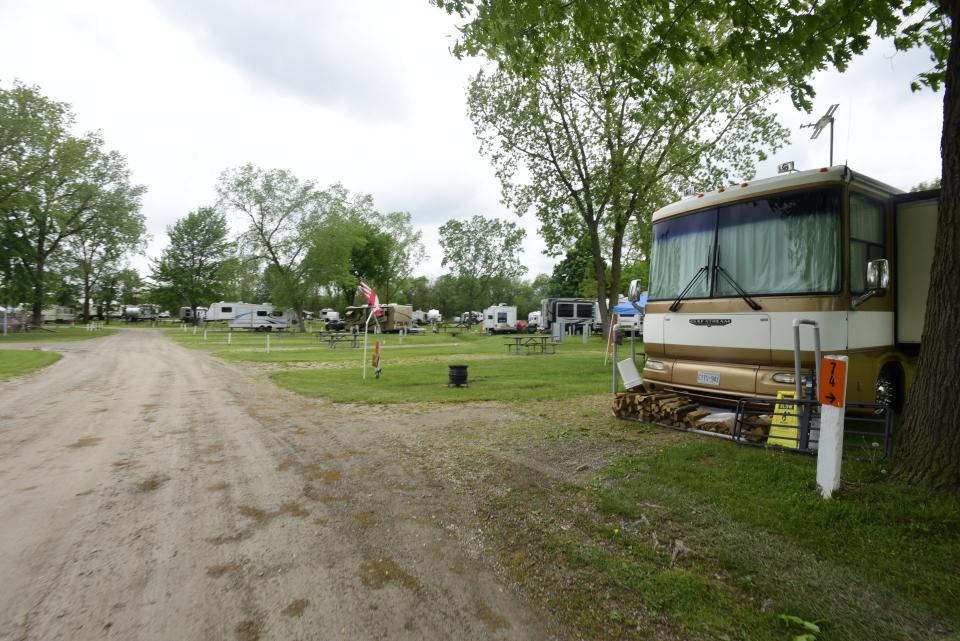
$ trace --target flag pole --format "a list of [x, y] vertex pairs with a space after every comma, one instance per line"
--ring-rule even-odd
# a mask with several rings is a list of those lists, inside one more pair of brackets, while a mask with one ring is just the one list
[[366, 377], [367, 359], [367, 337], [370, 319], [373, 317], [374, 311], [372, 305], [367, 319], [365, 324], [364, 341], [364, 354], [363, 359], [364, 363], [363, 370], [363, 381]]

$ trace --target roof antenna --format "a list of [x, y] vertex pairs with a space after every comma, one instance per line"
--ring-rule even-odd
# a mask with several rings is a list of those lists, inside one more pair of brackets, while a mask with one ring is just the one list
[[799, 126], [801, 129], [810, 127], [815, 128], [810, 140], [816, 140], [825, 127], [829, 124], [830, 128], [830, 155], [829, 166], [833, 165], [834, 118], [833, 115], [840, 104], [832, 104], [825, 114], [816, 122]]

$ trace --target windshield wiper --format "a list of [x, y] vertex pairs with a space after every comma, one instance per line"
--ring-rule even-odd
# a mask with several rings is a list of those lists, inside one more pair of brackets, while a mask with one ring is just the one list
[[761, 309], [761, 306], [755, 301], [749, 297], [746, 293], [726, 270], [721, 265], [717, 264], [715, 268], [719, 273], [725, 277], [735, 290], [752, 309], [756, 311]]
[[706, 273], [709, 269], [709, 265], [704, 265], [696, 273], [669, 308], [670, 312], [676, 312], [679, 308], [683, 300], [702, 275]]

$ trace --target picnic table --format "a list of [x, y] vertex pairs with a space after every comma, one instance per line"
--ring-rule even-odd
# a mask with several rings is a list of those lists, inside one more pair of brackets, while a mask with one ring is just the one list
[[555, 345], [552, 341], [552, 336], [546, 335], [519, 335], [517, 336], [511, 336], [509, 341], [505, 343], [509, 351], [519, 355], [522, 349], [524, 354], [555, 354]]
[[342, 343], [349, 343], [349, 347], [354, 348], [359, 348], [359, 344], [360, 334], [349, 332], [333, 332], [317, 331], [312, 333], [317, 337], [318, 342], [327, 342], [329, 348], [333, 349]]

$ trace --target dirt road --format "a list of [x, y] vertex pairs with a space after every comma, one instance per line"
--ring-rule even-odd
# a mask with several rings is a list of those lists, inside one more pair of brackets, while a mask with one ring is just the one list
[[58, 346], [65, 358], [44, 371], [0, 385], [0, 640], [53, 639], [261, 640], [272, 639], [552, 639], [543, 617], [509, 586], [485, 555], [480, 531], [467, 500], [419, 469], [390, 435], [427, 423], [470, 419], [471, 408], [452, 408], [422, 413], [327, 405], [286, 394], [242, 367], [180, 348], [155, 330], [126, 330], [115, 336]]

